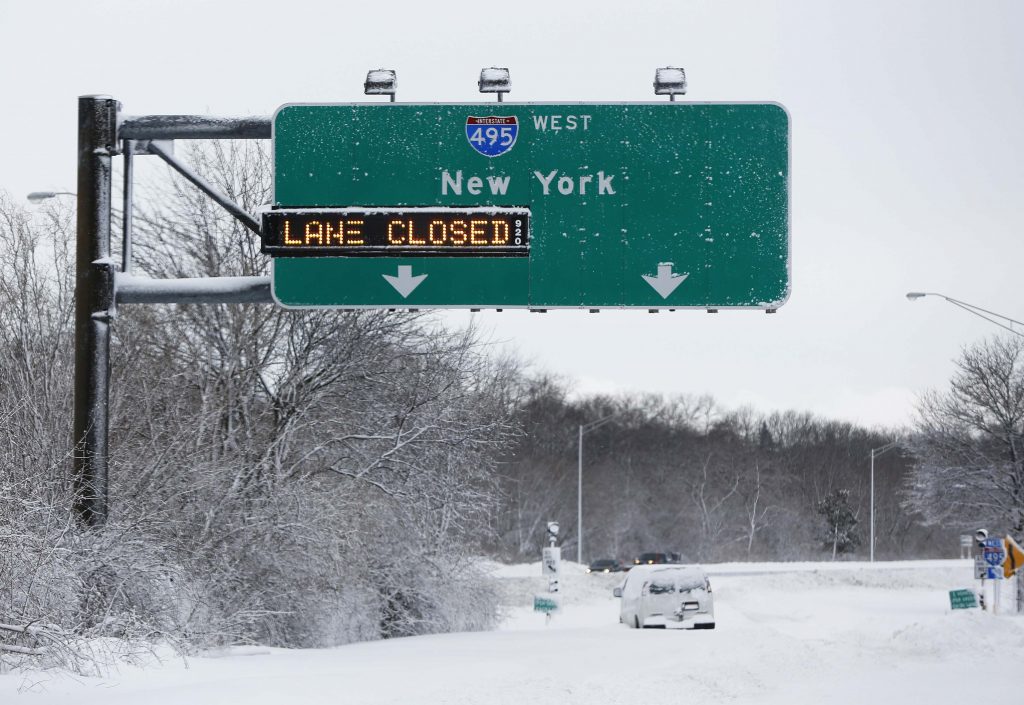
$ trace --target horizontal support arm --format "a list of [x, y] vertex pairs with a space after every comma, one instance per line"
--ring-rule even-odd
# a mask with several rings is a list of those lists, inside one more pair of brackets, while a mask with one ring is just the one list
[[130, 275], [118, 272], [115, 276], [115, 295], [117, 304], [206, 303], [273, 303], [269, 277], [215, 277], [205, 278], [159, 279]]
[[122, 139], [149, 140], [204, 139], [271, 139], [271, 119], [267, 117], [251, 117], [229, 118], [189, 115], [148, 115], [150, 116], [125, 117], [118, 128], [118, 137]]

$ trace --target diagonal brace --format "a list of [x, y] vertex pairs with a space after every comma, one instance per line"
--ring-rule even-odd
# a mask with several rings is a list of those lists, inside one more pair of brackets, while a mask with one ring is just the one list
[[251, 215], [230, 199], [222, 194], [204, 179], [190, 170], [188, 166], [177, 159], [167, 151], [156, 141], [150, 141], [146, 146], [147, 151], [158, 156], [185, 178], [226, 210], [236, 219], [255, 234], [261, 235], [261, 226]]

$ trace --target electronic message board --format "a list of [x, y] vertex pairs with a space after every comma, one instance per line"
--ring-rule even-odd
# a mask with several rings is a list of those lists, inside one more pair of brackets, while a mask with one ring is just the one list
[[286, 105], [273, 116], [274, 205], [264, 213], [263, 250], [273, 256], [272, 292], [286, 306], [502, 308], [778, 308], [789, 294], [789, 119], [783, 107], [771, 103], [493, 104], [392, 104]]
[[517, 208], [405, 208], [391, 209], [335, 208], [331, 209], [281, 209], [264, 212], [262, 220], [262, 250], [265, 254], [288, 256], [529, 256], [529, 210]]

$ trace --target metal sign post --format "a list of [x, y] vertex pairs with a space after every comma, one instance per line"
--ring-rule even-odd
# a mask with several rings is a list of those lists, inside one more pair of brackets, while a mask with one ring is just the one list
[[105, 523], [108, 511], [107, 484], [110, 326], [114, 305], [114, 265], [110, 257], [112, 157], [119, 152], [116, 133], [118, 107], [116, 101], [107, 96], [84, 96], [79, 99], [75, 317], [75, 365], [73, 439], [75, 510], [86, 525], [93, 526]]
[[560, 548], [555, 546], [542, 548], [542, 574], [548, 577], [548, 591], [551, 593], [558, 593], [560, 589], [561, 566], [560, 557]]
[[1002, 566], [1007, 556], [1006, 546], [1002, 538], [994, 537], [980, 540], [981, 556], [986, 568], [986, 573], [983, 579], [983, 586], [986, 579], [992, 581], [992, 587], [993, 592], [991, 612], [996, 615], [999, 609], [1001, 582], [1004, 577], [1004, 571]]
[[556, 546], [557, 537], [559, 532], [559, 526], [558, 522], [547, 522], [547, 532], [550, 544], [549, 547], [542, 548], [542, 573], [549, 577], [548, 591], [551, 593], [558, 593], [560, 589], [561, 566], [560, 557], [560, 548]]
[[559, 522], [547, 522], [547, 534], [550, 544], [549, 546], [542, 548], [542, 560], [541, 564], [542, 574], [548, 578], [548, 595], [539, 595], [534, 597], [534, 611], [545, 611], [546, 623], [550, 623], [552, 614], [560, 609], [560, 601], [559, 596], [561, 571], [560, 548], [555, 545], [559, 530]]

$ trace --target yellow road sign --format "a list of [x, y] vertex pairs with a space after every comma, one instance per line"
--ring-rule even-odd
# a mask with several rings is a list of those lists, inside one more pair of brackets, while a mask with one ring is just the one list
[[1011, 536], [1006, 536], [1004, 541], [1007, 557], [1003, 564], [1004, 573], [1004, 577], [1008, 579], [1018, 570], [1024, 567], [1024, 550]]

